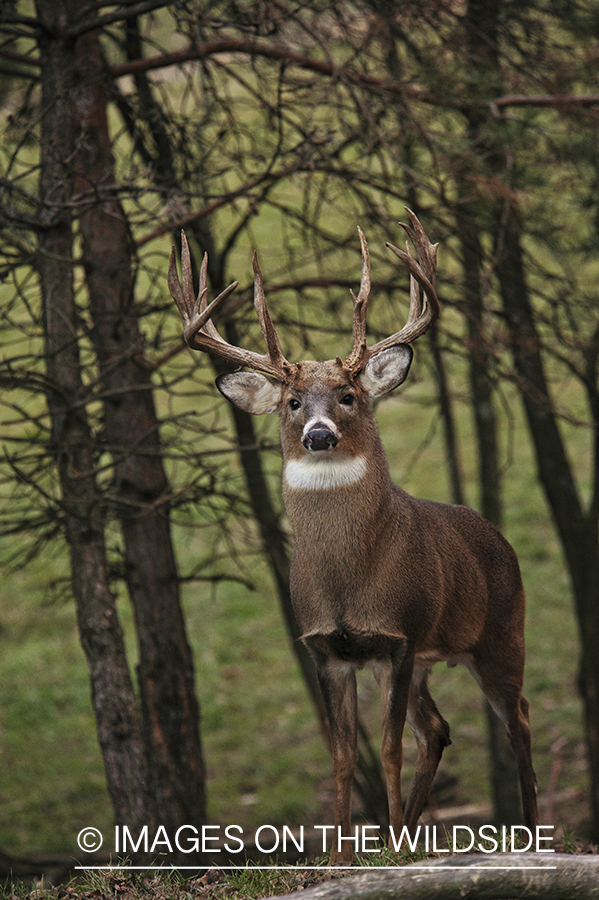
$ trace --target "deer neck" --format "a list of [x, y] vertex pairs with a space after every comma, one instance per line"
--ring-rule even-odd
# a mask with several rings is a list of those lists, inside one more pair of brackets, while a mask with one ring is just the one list
[[372, 613], [372, 578], [377, 583], [376, 565], [394, 535], [396, 491], [391, 482], [382, 448], [380, 452], [369, 450], [343, 466], [341, 459], [335, 472], [335, 460], [330, 461], [332, 475], [322, 475], [323, 488], [314, 478], [308, 487], [294, 486], [294, 466], [285, 461], [283, 473], [284, 500], [294, 536], [294, 546], [291, 570], [291, 597], [303, 636], [332, 633], [341, 628], [355, 633], [394, 632], [393, 622], [385, 620], [382, 624]]
[[393, 489], [383, 448], [377, 434], [366, 450], [349, 455], [337, 452], [283, 456], [283, 491], [286, 508], [297, 543], [303, 539], [336, 542], [340, 531], [348, 538], [350, 534], [356, 536], [368, 529], [378, 531], [382, 524], [381, 515], [390, 503]]

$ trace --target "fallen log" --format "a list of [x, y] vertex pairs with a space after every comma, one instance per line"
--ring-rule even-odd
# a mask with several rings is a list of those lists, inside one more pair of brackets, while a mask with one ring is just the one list
[[[302, 900], [469, 900], [511, 900], [522, 897], [532, 900], [599, 900], [599, 855], [520, 853], [516, 852], [485, 857], [480, 855], [452, 856], [385, 870], [369, 869], [352, 876], [327, 881], [302, 891]], [[288, 894], [278, 900], [297, 900], [297, 895]]]

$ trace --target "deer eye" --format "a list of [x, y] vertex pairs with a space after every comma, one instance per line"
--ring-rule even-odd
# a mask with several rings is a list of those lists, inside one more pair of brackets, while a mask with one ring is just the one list
[[289, 407], [292, 411], [296, 411], [297, 410], [301, 407], [301, 403], [298, 399], [294, 398], [291, 398], [288, 403]]
[[339, 400], [340, 404], [346, 406], [351, 407], [353, 404], [355, 399], [353, 394], [346, 394]]

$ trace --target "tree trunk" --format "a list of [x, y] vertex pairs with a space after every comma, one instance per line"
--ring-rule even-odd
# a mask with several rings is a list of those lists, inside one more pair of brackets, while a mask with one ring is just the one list
[[41, 105], [41, 152], [39, 194], [44, 222], [39, 234], [37, 261], [43, 301], [46, 368], [49, 386], [47, 396], [52, 425], [52, 450], [56, 459], [61, 491], [61, 500], [70, 555], [72, 588], [76, 603], [79, 630], [90, 673], [93, 709], [116, 821], [137, 828], [154, 820], [136, 700], [127, 665], [123, 636], [109, 582], [105, 550], [102, 504], [95, 477], [97, 447], [87, 420], [78, 346], [78, 316], [74, 300], [71, 215], [69, 206], [73, 193], [73, 178], [70, 166], [75, 147], [73, 94], [76, 72], [73, 42], [61, 38], [61, 29], [77, 5], [76, 0], [36, 0], [36, 10], [41, 24], [40, 51], [42, 96]]
[[[500, 528], [500, 488], [495, 425], [490, 382], [479, 358], [471, 364], [470, 373], [479, 456], [479, 482], [481, 490], [481, 512], [490, 521]], [[520, 789], [516, 762], [505, 729], [485, 698], [484, 704], [489, 752], [491, 793], [493, 805], [493, 818], [496, 823], [515, 824], [521, 820]], [[450, 391], [442, 354], [436, 332], [433, 328], [430, 339], [438, 388], [439, 406], [443, 423], [447, 462], [453, 503], [460, 504], [466, 503]], [[472, 317], [477, 315], [477, 309], [472, 307], [472, 301], [480, 307], [482, 297], [479, 273], [480, 253], [472, 253], [472, 246], [458, 223], [464, 254], [465, 296], [470, 338], [479, 345], [483, 342]], [[379, 38], [383, 44], [385, 61], [392, 79], [401, 82], [402, 68], [396, 49], [393, 19], [396, 0], [369, 0], [369, 4], [379, 18]], [[409, 167], [413, 166], [408, 129], [403, 137], [403, 152]], [[412, 185], [408, 190], [408, 200], [411, 208], [418, 214], [417, 189]], [[394, 103], [399, 120], [405, 117], [402, 100], [396, 99]], [[462, 202], [456, 209], [457, 218], [463, 222], [468, 213]]]
[[[483, 516], [501, 530], [502, 524], [501, 481], [491, 373], [492, 360], [485, 338], [485, 298], [481, 275], [483, 257], [480, 224], [481, 202], [477, 197], [472, 204], [462, 202], [455, 207], [464, 275], [464, 288], [470, 356], [470, 383], [478, 448], [480, 496], [480, 510]], [[503, 174], [504, 160], [495, 147], [489, 146], [488, 98], [496, 95], [501, 83], [498, 53], [498, 19], [501, 7], [493, 0], [469, 0], [464, 21], [465, 37], [471, 82], [468, 93], [471, 103], [463, 109], [470, 145], [478, 149], [483, 176], [488, 168], [491, 175], [499, 177]], [[521, 806], [517, 764], [504, 727], [494, 713], [489, 703], [485, 701], [491, 767], [491, 786], [494, 812], [493, 817], [496, 824], [518, 824], [521, 820]], [[471, 172], [458, 174], [461, 194], [466, 198], [472, 193]]]
[[503, 304], [510, 330], [511, 346], [525, 412], [535, 451], [539, 475], [564, 551], [573, 588], [582, 650], [580, 681], [584, 707], [591, 782], [592, 840], [599, 841], [599, 653], [599, 546], [596, 509], [592, 505], [588, 513], [583, 510], [556, 418], [544, 370], [530, 297], [524, 274], [523, 257], [517, 212], [513, 203], [497, 204], [495, 215], [495, 233], [496, 271], [499, 281]]
[[[315, 708], [321, 729], [326, 736], [328, 729], [324, 705], [313, 662], [305, 646], [300, 640], [301, 635], [291, 603], [289, 578], [290, 574], [290, 559], [287, 547], [287, 539], [273, 505], [270, 491], [264, 474], [255, 431], [251, 415], [231, 405], [231, 411], [239, 447], [239, 454], [252, 511], [259, 529], [266, 558], [275, 582], [284, 619], [291, 643], [310, 696]], [[236, 330], [229, 323], [226, 327], [227, 340], [236, 341]], [[224, 371], [222, 365], [215, 361], [215, 371]]]
[[179, 582], [170, 530], [168, 495], [169, 488], [163, 467], [150, 373], [143, 356], [142, 339], [134, 306], [133, 245], [125, 213], [110, 189], [116, 180], [106, 112], [106, 95], [102, 84], [105, 68], [97, 33], [89, 33], [76, 41], [80, 79], [77, 97], [80, 129], [76, 161], [80, 196], [92, 196], [79, 215], [87, 287], [93, 326], [92, 336], [97, 352], [102, 381], [105, 442], [114, 460], [115, 480], [113, 500], [123, 533], [125, 576], [134, 611], [139, 652], [138, 678], [146, 754], [159, 823], [171, 834], [184, 823], [198, 827], [205, 823], [204, 768], [200, 741], [198, 705], [195, 694], [193, 661], [180, 602]]
[[442, 351], [439, 345], [438, 334], [434, 328], [429, 334], [429, 342], [432, 349], [435, 374], [438, 390], [438, 401], [443, 425], [443, 429], [446, 452], [446, 459], [449, 475], [451, 490], [450, 494], [452, 504], [466, 504], [458, 446], [456, 425], [450, 389]]
[[[463, 291], [468, 330], [469, 366], [469, 377], [478, 453], [478, 483], [480, 487], [480, 513], [501, 530], [502, 523], [501, 478], [491, 372], [492, 362], [485, 338], [485, 306], [481, 275], [482, 251], [477, 222], [465, 206], [458, 207], [456, 213], [464, 276]], [[487, 728], [490, 764], [490, 780], [494, 824], [519, 824], [521, 820], [521, 802], [517, 764], [505, 728], [486, 699], [484, 703]]]

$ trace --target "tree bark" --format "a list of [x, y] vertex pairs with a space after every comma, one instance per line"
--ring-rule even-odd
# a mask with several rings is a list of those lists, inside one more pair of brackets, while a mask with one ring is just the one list
[[442, 421], [446, 456], [446, 462], [449, 474], [451, 503], [462, 505], [466, 503], [457, 437], [457, 431], [449, 383], [442, 350], [439, 344], [438, 333], [433, 329], [429, 334], [429, 343], [432, 351], [434, 366], [435, 378], [437, 383], [439, 408]]
[[143, 342], [134, 305], [133, 246], [126, 216], [118, 199], [111, 194], [111, 185], [116, 182], [103, 83], [105, 67], [97, 31], [77, 39], [77, 58], [80, 78], [77, 97], [80, 130], [76, 160], [79, 193], [84, 206], [79, 217], [87, 289], [103, 392], [104, 439], [114, 461], [115, 480], [113, 501], [123, 534], [125, 577], [134, 612], [139, 653], [138, 680], [142, 713], [142, 725], [152, 789], [159, 823], [171, 834], [184, 823], [198, 827], [205, 823], [204, 766], [200, 741], [199, 710], [195, 692], [193, 661], [180, 602], [179, 582], [169, 520], [168, 484], [161, 456], [159, 429], [149, 371], [143, 356]]
[[129, 674], [123, 637], [107, 572], [102, 503], [95, 476], [97, 447], [86, 415], [86, 391], [82, 382], [78, 340], [78, 316], [75, 304], [73, 281], [71, 202], [73, 195], [73, 175], [70, 166], [75, 146], [73, 95], [76, 78], [74, 43], [61, 38], [61, 32], [76, 4], [75, 0], [35, 0], [41, 28], [40, 47], [42, 99], [41, 104], [41, 153], [39, 191], [43, 222], [39, 232], [37, 260], [43, 301], [46, 368], [49, 386], [47, 397], [52, 426], [51, 448], [56, 460], [61, 490], [61, 503], [70, 555], [72, 588], [76, 603], [79, 632], [90, 673], [93, 709], [116, 821], [138, 828], [152, 820], [152, 805], [135, 695]]

